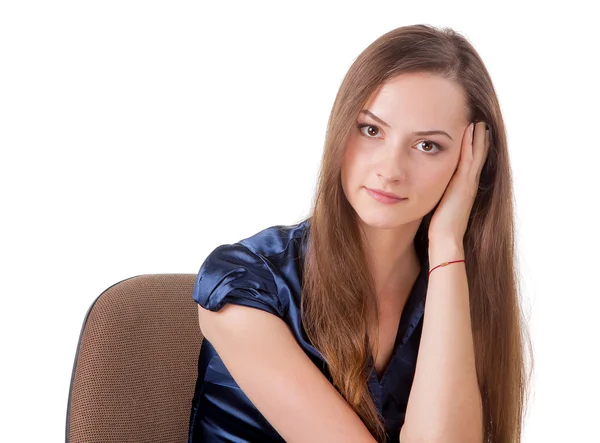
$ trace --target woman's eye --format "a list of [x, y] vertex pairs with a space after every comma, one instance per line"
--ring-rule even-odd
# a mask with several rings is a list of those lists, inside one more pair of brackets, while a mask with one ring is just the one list
[[[376, 138], [376, 136], [380, 131], [378, 127], [374, 125], [368, 124], [358, 124], [357, 126], [359, 130], [362, 134], [368, 138]], [[362, 130], [367, 127], [367, 133], [364, 133], [366, 132]]]
[[437, 149], [436, 153], [442, 151], [443, 149], [440, 145], [436, 143], [429, 140], [424, 140], [417, 143], [417, 147], [418, 145], [422, 145], [429, 146], [422, 151], [423, 152], [429, 153], [433, 151], [434, 147]]
[[[377, 136], [380, 132], [380, 128], [375, 125], [369, 124], [360, 124], [360, 123], [356, 125], [362, 135], [368, 138], [377, 138]], [[420, 152], [431, 153], [435, 154], [442, 151], [444, 148], [440, 145], [430, 140], [422, 140], [416, 144], [426, 146]], [[366, 131], [364, 130], [366, 127]]]

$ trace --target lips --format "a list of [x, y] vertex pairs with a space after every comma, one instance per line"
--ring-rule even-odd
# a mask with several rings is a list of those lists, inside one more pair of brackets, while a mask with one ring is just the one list
[[407, 200], [407, 198], [404, 198], [390, 197], [386, 195], [380, 193], [374, 190], [365, 187], [366, 192], [375, 200], [383, 204], [397, 204], [403, 202]]
[[401, 197], [397, 195], [380, 189], [372, 188], [366, 188], [372, 191], [387, 197], [398, 199], [402, 199], [405, 197]]

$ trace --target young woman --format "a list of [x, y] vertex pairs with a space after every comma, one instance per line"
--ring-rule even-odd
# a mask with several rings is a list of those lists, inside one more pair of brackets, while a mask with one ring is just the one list
[[217, 442], [519, 442], [526, 394], [525, 349], [531, 349], [519, 302], [517, 270], [515, 266], [513, 200], [506, 135], [499, 105], [488, 71], [472, 45], [462, 36], [447, 28], [416, 25], [396, 29], [375, 40], [354, 62], [341, 85], [330, 116], [317, 191], [311, 215], [297, 224], [272, 226], [238, 242], [217, 247], [202, 264], [193, 290], [204, 340], [200, 351], [197, 382], [190, 418], [189, 443]]

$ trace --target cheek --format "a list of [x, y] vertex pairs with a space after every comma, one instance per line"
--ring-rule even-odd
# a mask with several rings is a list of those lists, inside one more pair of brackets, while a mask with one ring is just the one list
[[351, 154], [347, 149], [343, 158], [340, 172], [340, 176], [342, 188], [346, 193], [348, 189], [348, 179], [352, 176], [351, 165]]
[[442, 165], [438, 168], [432, 169], [428, 169], [421, 175], [419, 179], [421, 183], [427, 184], [422, 188], [423, 192], [428, 198], [436, 200], [442, 196], [453, 175], [455, 167], [451, 162], [445, 165]]
[[342, 176], [346, 180], [350, 179], [351, 181], [353, 175], [361, 161], [358, 154], [360, 150], [357, 150], [355, 146], [349, 144], [345, 152], [342, 165]]

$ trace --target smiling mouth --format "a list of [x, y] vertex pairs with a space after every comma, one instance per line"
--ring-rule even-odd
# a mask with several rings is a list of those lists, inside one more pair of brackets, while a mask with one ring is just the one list
[[401, 197], [392, 193], [391, 193], [378, 189], [366, 188], [373, 192], [392, 198], [401, 199], [403, 199], [403, 197]]
[[389, 204], [398, 203], [403, 201], [407, 199], [408, 198], [402, 198], [390, 197], [373, 190], [365, 187], [366, 190], [369, 195], [374, 199], [379, 202]]

